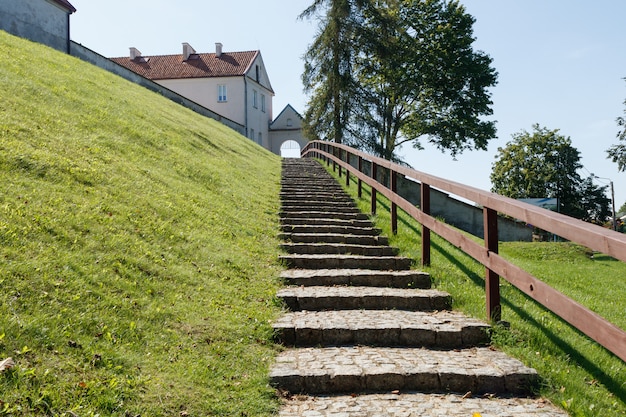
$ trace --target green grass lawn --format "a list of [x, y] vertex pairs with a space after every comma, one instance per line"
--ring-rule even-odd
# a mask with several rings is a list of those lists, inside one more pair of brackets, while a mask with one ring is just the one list
[[0, 361], [12, 356], [17, 366], [0, 374], [0, 416], [141, 416], [271, 415], [279, 406], [273, 390], [268, 385], [268, 370], [277, 349], [273, 343], [270, 322], [282, 309], [274, 294], [279, 286], [278, 229], [280, 158], [221, 125], [185, 109], [153, 93], [71, 57], [0, 31], [0, 54], [9, 58], [0, 60]]
[[[540, 375], [542, 382], [539, 394], [565, 409], [573, 416], [626, 416], [626, 363], [613, 355], [543, 308], [523, 293], [501, 279], [502, 319], [510, 323], [510, 329], [494, 328], [493, 344], [536, 369]], [[574, 244], [553, 242], [549, 243], [510, 242], [500, 244], [500, 254], [560, 291], [596, 312], [621, 328], [626, 330], [626, 264]], [[431, 266], [424, 269], [430, 273], [436, 287], [449, 292], [453, 296], [454, 308], [481, 319], [486, 319], [484, 283], [485, 270], [481, 265], [433, 233], [432, 240]], [[390, 244], [399, 247], [403, 255], [419, 260], [421, 255], [421, 226], [399, 209], [398, 234], [394, 237], [391, 232], [388, 200], [379, 194], [375, 221], [390, 238]], [[370, 211], [370, 198], [369, 187], [365, 185], [362, 199], [357, 198], [357, 188], [354, 183], [346, 189], [358, 202], [359, 207], [366, 213]], [[346, 184], [343, 176], [341, 183]]]

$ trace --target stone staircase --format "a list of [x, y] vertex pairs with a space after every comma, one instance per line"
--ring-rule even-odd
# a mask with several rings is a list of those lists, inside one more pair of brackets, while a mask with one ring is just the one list
[[489, 347], [488, 325], [451, 310], [451, 297], [446, 293], [432, 289], [429, 275], [412, 269], [412, 260], [397, 255], [397, 249], [388, 246], [388, 241], [356, 207], [353, 201], [318, 162], [307, 159], [284, 159], [282, 179], [282, 246], [286, 254], [280, 258], [288, 268], [282, 275], [288, 285], [277, 294], [290, 310], [273, 324], [277, 338], [286, 348], [278, 357], [270, 375], [271, 382], [285, 397], [280, 416], [497, 416], [567, 416], [545, 401], [531, 397], [538, 380], [536, 372], [504, 354]]

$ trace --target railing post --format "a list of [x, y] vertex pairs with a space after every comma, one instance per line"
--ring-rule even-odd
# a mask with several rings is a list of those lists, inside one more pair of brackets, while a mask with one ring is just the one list
[[[359, 178], [357, 182], [358, 186], [358, 197], [361, 198], [362, 196], [362, 180]], [[362, 167], [362, 158], [360, 155], [358, 158], [358, 170], [361, 174], [363, 172]]]
[[[392, 202], [391, 207], [391, 227], [393, 235], [397, 234], [397, 228], [398, 230], [397, 221], [397, 204]], [[397, 176], [396, 172], [390, 169], [390, 187], [393, 194], [395, 195], [397, 191]]]
[[[324, 149], [326, 153], [329, 153], [329, 144], [327, 143], [324, 144]], [[330, 166], [330, 161], [331, 161], [329, 157], [327, 155], [326, 159], [327, 167]]]
[[[371, 214], [374, 215], [376, 214], [376, 202], [377, 192], [376, 188], [372, 185], [371, 192]], [[377, 182], [377, 164], [373, 161], [372, 160], [371, 175], [375, 182], [376, 180]]]
[[[431, 262], [431, 250], [430, 252], [431, 242], [430, 229], [422, 224], [422, 235], [421, 262], [422, 266], [429, 266]], [[430, 185], [428, 184], [422, 183], [420, 189], [421, 187], [421, 211], [425, 214], [430, 215]]]
[[[339, 160], [343, 161], [343, 151], [342, 149], [338, 149], [338, 156]], [[340, 179], [342, 176], [342, 169], [341, 165], [338, 165], [338, 175]]]
[[[486, 273], [485, 287], [486, 295], [486, 299], [487, 319], [496, 322], [501, 319], [500, 293], [499, 288], [499, 275], [487, 268]], [[484, 227], [484, 236], [485, 246], [489, 254], [493, 253], [498, 255], [498, 233], [497, 212], [494, 210], [486, 207], [483, 209]]]
[[[346, 168], [346, 186], [349, 187], [350, 183], [350, 175], [349, 170], [350, 169]], [[346, 162], [349, 167], [350, 164], [350, 154], [346, 149]]]

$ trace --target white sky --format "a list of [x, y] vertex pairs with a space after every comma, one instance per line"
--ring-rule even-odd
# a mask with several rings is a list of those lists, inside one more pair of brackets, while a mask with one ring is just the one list
[[[616, 136], [618, 129], [615, 119], [624, 113], [626, 94], [626, 33], [626, 0], [460, 0], [477, 21], [474, 27], [475, 47], [490, 55], [499, 74], [499, 84], [492, 89], [498, 138], [492, 140], [488, 151], [465, 152], [455, 160], [425, 143], [426, 150], [418, 151], [406, 146], [400, 153], [415, 169], [489, 191], [491, 167], [498, 148], [506, 145], [513, 133], [531, 129], [534, 122], [550, 129], [559, 129], [562, 134], [572, 139], [573, 146], [579, 150], [585, 167], [579, 174], [586, 177], [590, 172], [614, 181], [617, 210], [626, 200], [626, 173], [618, 173], [616, 165], [606, 158], [606, 149], [617, 142]], [[303, 114], [306, 101], [301, 85], [302, 56], [314, 37], [317, 24], [296, 18], [313, 0], [241, 0], [237, 1], [193, 0], [168, 1], [164, 0], [70, 0], [77, 10], [71, 17], [71, 39], [107, 57], [126, 56], [131, 45], [146, 55], [180, 53], [182, 42], [188, 42], [199, 52], [214, 52], [215, 42], [223, 43], [225, 51], [261, 50], [275, 94], [273, 105], [275, 117], [288, 103]], [[599, 180], [599, 184], [608, 184], [608, 180]]]

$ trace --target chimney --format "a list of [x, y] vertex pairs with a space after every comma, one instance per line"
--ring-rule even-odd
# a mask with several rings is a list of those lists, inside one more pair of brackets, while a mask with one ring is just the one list
[[196, 54], [196, 51], [186, 42], [182, 44], [183, 46], [183, 61], [187, 61], [192, 54]]
[[130, 47], [130, 59], [133, 60], [134, 60], [141, 57], [141, 53], [138, 49], [134, 47]]
[[218, 42], [215, 44], [216, 48], [216, 57], [221, 57], [222, 53], [222, 47], [223, 47], [222, 43]]

